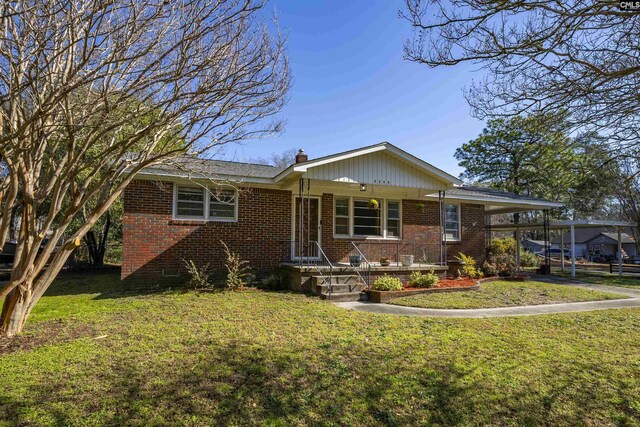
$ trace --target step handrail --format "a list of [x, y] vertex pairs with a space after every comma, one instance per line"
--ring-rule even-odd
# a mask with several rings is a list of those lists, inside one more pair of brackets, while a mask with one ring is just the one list
[[357, 252], [361, 258], [361, 263], [366, 263], [367, 268], [366, 273], [367, 271], [367, 276], [365, 280], [360, 272], [360, 268], [355, 266], [354, 265], [354, 269], [360, 278], [365, 284], [367, 291], [369, 290], [370, 284], [369, 285], [370, 280], [371, 264], [353, 241], [351, 241], [351, 243], [354, 248]]
[[[333, 282], [332, 278], [333, 274], [333, 265], [323, 250], [321, 246], [318, 241], [313, 241], [313, 242], [316, 246], [318, 250], [318, 254], [322, 256], [322, 257], [329, 267], [329, 274], [328, 293], [329, 297], [332, 293], [333, 287]], [[319, 274], [324, 278], [324, 274], [321, 271], [321, 269], [318, 269]]]

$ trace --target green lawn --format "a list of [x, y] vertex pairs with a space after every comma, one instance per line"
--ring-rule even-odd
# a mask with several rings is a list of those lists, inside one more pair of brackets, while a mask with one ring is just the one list
[[467, 309], [505, 307], [587, 301], [627, 298], [618, 294], [582, 289], [573, 287], [532, 281], [519, 282], [507, 281], [496, 281], [481, 284], [479, 290], [475, 291], [425, 294], [403, 297], [394, 299], [389, 303], [397, 305], [427, 308], [450, 309]]
[[346, 425], [501, 425], [640, 425], [640, 308], [556, 315], [484, 319], [443, 319], [379, 315], [344, 310], [317, 298], [294, 293], [234, 292], [216, 294], [172, 293], [122, 296], [110, 293], [110, 287], [117, 288], [115, 275], [73, 280], [67, 296], [62, 293], [63, 280], [59, 280], [56, 295], [47, 296], [36, 309], [24, 336], [9, 343], [0, 341], [0, 418], [7, 425], [319, 425], [323, 426]]
[[[640, 289], [640, 276], [634, 276], [626, 275], [620, 276], [616, 273], [612, 274], [611, 273], [589, 272], [576, 272], [576, 279], [582, 281], [602, 285], [617, 286]], [[554, 272], [554, 274], [567, 278], [571, 278], [569, 273]]]

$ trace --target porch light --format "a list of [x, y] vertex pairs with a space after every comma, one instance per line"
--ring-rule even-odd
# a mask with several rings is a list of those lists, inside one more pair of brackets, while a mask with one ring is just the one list
[[367, 191], [367, 185], [365, 184], [360, 184], [360, 191]]

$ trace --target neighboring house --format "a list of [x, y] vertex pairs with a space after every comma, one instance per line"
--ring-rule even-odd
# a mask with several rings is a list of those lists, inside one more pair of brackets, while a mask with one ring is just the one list
[[[607, 258], [618, 259], [618, 232], [603, 232], [586, 242], [587, 244], [587, 250], [594, 256], [599, 256], [602, 258]], [[636, 257], [637, 253], [635, 240], [628, 233], [621, 233], [622, 249], [622, 255], [623, 259]]]
[[545, 242], [542, 240], [525, 239], [522, 242], [523, 249], [531, 252], [536, 253], [543, 251], [545, 248]]
[[[603, 259], [616, 259], [618, 250], [618, 239], [617, 230], [604, 227], [593, 227], [591, 228], [577, 228], [575, 231], [575, 240], [576, 256], [592, 260]], [[637, 253], [635, 240], [630, 234], [630, 230], [621, 233], [622, 242], [623, 258], [632, 257], [637, 257]], [[570, 248], [570, 236], [569, 232], [564, 232], [564, 243], [566, 249]], [[559, 235], [552, 240], [552, 247], [559, 248], [561, 240]]]
[[[292, 165], [285, 168], [225, 161], [182, 158], [178, 165], [147, 168], [125, 190], [124, 205], [122, 278], [127, 279], [153, 279], [184, 274], [183, 259], [222, 270], [224, 261], [222, 240], [256, 269], [270, 269], [285, 263], [304, 263], [327, 259], [336, 264], [348, 262], [356, 247], [370, 262], [386, 255], [398, 263], [400, 255], [414, 255], [416, 262], [433, 265], [441, 262], [446, 249], [448, 259], [459, 252], [471, 255], [481, 262], [485, 254], [485, 214], [558, 207], [558, 203], [534, 199], [477, 187], [465, 186], [459, 179], [387, 142], [311, 160], [301, 151]], [[378, 202], [377, 209], [368, 205], [372, 198]]]

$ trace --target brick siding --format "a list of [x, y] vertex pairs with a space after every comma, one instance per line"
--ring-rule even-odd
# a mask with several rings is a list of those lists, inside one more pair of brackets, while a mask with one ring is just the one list
[[138, 279], [159, 278], [168, 273], [184, 272], [183, 259], [192, 260], [198, 265], [209, 263], [212, 269], [222, 270], [225, 259], [221, 239], [244, 259], [248, 260], [252, 268], [269, 268], [277, 266], [288, 257], [291, 222], [291, 191], [252, 188], [239, 191], [238, 222], [226, 222], [183, 220], [172, 220], [173, 196], [173, 184], [140, 180], [135, 180], [126, 189], [124, 195], [123, 246], [122, 279]]
[[[122, 279], [157, 279], [176, 272], [184, 276], [183, 259], [192, 260], [200, 266], [208, 262], [211, 268], [222, 271], [224, 264], [224, 255], [221, 240], [225, 242], [254, 268], [263, 269], [276, 267], [289, 257], [291, 233], [291, 211], [292, 195], [291, 191], [252, 188], [240, 191], [239, 199], [238, 222], [209, 222], [172, 219], [173, 183], [135, 180], [125, 190], [124, 199]], [[383, 245], [370, 245], [368, 259], [376, 262], [382, 254], [394, 258], [397, 251], [408, 254], [409, 246], [396, 246], [412, 242], [424, 242], [435, 253], [439, 253], [439, 226], [438, 203], [413, 200], [402, 200], [402, 240], [398, 243], [389, 241]], [[449, 243], [447, 248], [449, 258], [461, 251], [472, 256], [481, 264], [485, 253], [484, 210], [483, 205], [461, 204], [462, 236], [461, 242]], [[322, 247], [328, 257], [335, 261], [347, 261], [352, 249], [351, 240], [362, 242], [365, 240], [333, 238], [333, 194], [325, 193], [321, 197]], [[419, 209], [418, 204], [425, 204], [425, 209]]]

